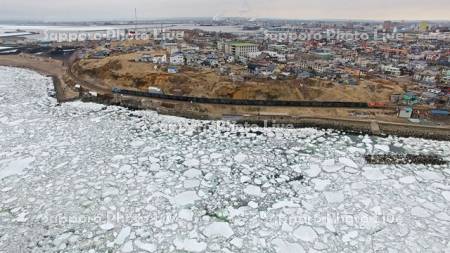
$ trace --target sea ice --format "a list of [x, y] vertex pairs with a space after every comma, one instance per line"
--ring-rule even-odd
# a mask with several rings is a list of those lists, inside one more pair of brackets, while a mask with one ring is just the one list
[[242, 153], [237, 154], [234, 158], [234, 160], [238, 163], [243, 163], [247, 160], [248, 156]]
[[281, 239], [276, 239], [272, 241], [272, 243], [275, 247], [277, 253], [305, 253], [305, 251], [301, 244], [294, 243], [290, 243]]
[[318, 236], [315, 230], [308, 226], [301, 226], [294, 230], [293, 235], [297, 238], [303, 241], [310, 242], [312, 242], [318, 239]]
[[375, 180], [373, 181], [379, 180], [383, 180], [387, 179], [387, 178], [380, 169], [381, 168], [370, 167], [366, 167], [363, 169], [364, 171], [362, 174], [363, 176], [369, 180]]
[[122, 245], [129, 236], [131, 232], [131, 228], [129, 227], [125, 227], [121, 229], [121, 230], [117, 236], [114, 242], [118, 245]]
[[173, 200], [174, 200], [175, 204], [179, 206], [193, 205], [195, 202], [196, 201], [200, 199], [195, 191], [186, 191], [175, 196]]
[[321, 174], [321, 169], [319, 165], [317, 164], [312, 164], [310, 167], [310, 169], [303, 172], [309, 177], [312, 178], [319, 176], [320, 172]]
[[179, 211], [179, 216], [178, 214], [179, 218], [180, 218], [187, 221], [192, 221], [193, 219], [193, 215], [194, 215], [192, 211], [188, 209], [183, 209]]
[[240, 249], [241, 249], [244, 243], [244, 240], [240, 238], [233, 238], [230, 242], [231, 244]]
[[121, 252], [128, 253], [132, 252], [133, 250], [133, 245], [132, 241], [130, 241], [126, 242], [123, 246], [122, 245]]
[[450, 202], [450, 191], [443, 191], [442, 194], [445, 199]]
[[314, 189], [317, 191], [324, 191], [327, 187], [328, 186], [331, 184], [331, 181], [329, 180], [314, 179], [310, 181], [314, 184]]
[[[64, 103], [57, 106], [57, 101], [47, 96], [46, 86], [52, 84], [51, 79], [27, 70], [0, 67], [0, 251], [13, 252], [19, 238], [24, 241], [29, 252], [141, 252], [312, 252], [350, 252], [371, 249], [375, 251], [396, 251], [439, 252], [448, 247], [450, 174], [449, 166], [409, 165], [361, 165], [365, 153], [394, 152], [438, 154], [448, 160], [450, 156], [450, 142], [414, 138], [361, 136], [329, 130], [308, 129], [236, 129], [232, 123], [194, 120], [162, 115], [149, 111], [130, 111], [124, 108], [79, 102]], [[345, 219], [328, 219], [323, 223], [311, 223], [300, 218], [329, 214], [362, 218], [360, 224], [351, 224]], [[69, 216], [93, 218], [88, 222], [63, 222], [49, 218]], [[384, 215], [402, 218], [399, 222], [375, 218]], [[103, 220], [104, 214], [118, 215]], [[374, 215], [374, 219], [365, 220], [366, 215]], [[27, 226], [37, 222], [44, 226]], [[179, 130], [168, 126], [183, 126]], [[218, 132], [215, 124], [221, 124]]]
[[202, 174], [203, 173], [199, 170], [195, 169], [191, 169], [187, 170], [184, 174], [187, 178], [197, 178], [201, 176]]
[[264, 195], [262, 192], [260, 187], [252, 185], [247, 185], [249, 186], [245, 187], [244, 192], [249, 195], [254, 196], [260, 197]]
[[349, 158], [345, 157], [341, 157], [340, 159], [339, 157], [339, 162], [349, 167], [356, 168], [358, 168], [358, 166], [354, 161]]
[[157, 248], [155, 244], [143, 242], [139, 240], [136, 240], [134, 243], [134, 245], [139, 249], [148, 252], [155, 252]]
[[415, 177], [411, 176], [406, 176], [408, 177], [403, 177], [399, 179], [399, 182], [405, 184], [411, 184], [415, 182], [416, 182], [416, 181]]
[[198, 167], [200, 164], [200, 160], [196, 159], [189, 159], [185, 161], [184, 164], [185, 166], [190, 167]]
[[328, 203], [339, 203], [344, 201], [345, 197], [342, 191], [333, 192], [329, 191], [330, 192], [324, 192], [324, 195]]
[[377, 149], [387, 153], [387, 152], [391, 151], [390, 150], [389, 146], [385, 145], [378, 144], [374, 145], [375, 149]]
[[206, 236], [212, 238], [219, 237], [223, 237], [227, 238], [231, 237], [234, 233], [229, 224], [224, 222], [214, 222], [206, 227], [203, 232]]
[[207, 244], [204, 242], [198, 242], [197, 240], [193, 239], [182, 239], [184, 240], [179, 239], [175, 239], [174, 244], [175, 245], [177, 250], [179, 250], [189, 252], [201, 252], [207, 249]]
[[14, 175], [22, 175], [24, 174], [24, 170], [30, 167], [30, 165], [34, 160], [34, 158], [30, 157], [26, 157], [28, 158], [23, 158], [11, 161], [9, 163], [5, 168], [2, 168], [1, 165], [3, 163], [0, 163], [0, 180], [7, 177]]
[[411, 214], [414, 216], [424, 218], [430, 217], [432, 215], [427, 210], [421, 207], [415, 207], [411, 209]]
[[100, 228], [103, 230], [108, 231], [113, 229], [114, 228], [114, 224], [110, 223], [108, 223], [100, 225]]

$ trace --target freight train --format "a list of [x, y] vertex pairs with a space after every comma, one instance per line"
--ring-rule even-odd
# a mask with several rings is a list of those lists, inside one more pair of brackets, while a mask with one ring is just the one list
[[347, 108], [369, 108], [369, 104], [364, 102], [350, 102], [328, 101], [293, 101], [271, 100], [247, 100], [239, 99], [217, 98], [194, 97], [186, 96], [182, 96], [168, 95], [157, 93], [140, 91], [130, 90], [115, 87], [111, 90], [113, 94], [118, 94], [130, 96], [145, 97], [151, 98], [177, 101], [194, 103], [211, 104], [227, 105], [258, 106], [269, 106], [292, 107], [314, 107]]

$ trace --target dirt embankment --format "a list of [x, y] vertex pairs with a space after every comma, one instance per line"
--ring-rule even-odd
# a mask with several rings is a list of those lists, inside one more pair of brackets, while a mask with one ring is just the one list
[[316, 100], [361, 102], [374, 101], [389, 101], [390, 95], [394, 93], [400, 93], [403, 89], [394, 83], [390, 84], [374, 81], [361, 81], [359, 85], [353, 86], [337, 85], [330, 82], [312, 79], [307, 81], [293, 80], [262, 80], [256, 79], [234, 82], [227, 76], [219, 75], [215, 70], [203, 69], [193, 69], [182, 67], [178, 74], [168, 74], [164, 68], [158, 69], [152, 63], [141, 63], [133, 61], [139, 54], [128, 54], [100, 59], [83, 60], [74, 65], [73, 71], [79, 76], [87, 80], [99, 82], [108, 87], [120, 87], [141, 90], [147, 90], [150, 86], [159, 87], [167, 94], [181, 95], [201, 97], [212, 97], [242, 99], [281, 100]]

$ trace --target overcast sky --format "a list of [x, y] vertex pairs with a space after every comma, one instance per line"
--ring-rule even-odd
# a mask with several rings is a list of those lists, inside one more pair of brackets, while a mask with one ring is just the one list
[[138, 8], [138, 19], [149, 19], [169, 17], [202, 17], [225, 16], [290, 18], [295, 19], [373, 19], [384, 20], [388, 19], [399, 20], [450, 20], [450, 0], [308, 0], [169, 0], [0, 0], [0, 20], [10, 19], [52, 21], [56, 20], [97, 20], [134, 19], [134, 8]]

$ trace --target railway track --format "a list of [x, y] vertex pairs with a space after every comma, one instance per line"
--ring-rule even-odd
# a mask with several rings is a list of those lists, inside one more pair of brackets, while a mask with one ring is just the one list
[[184, 96], [178, 96], [161, 94], [117, 88], [113, 88], [111, 93], [129, 96], [150, 98], [194, 103], [207, 104], [225, 105], [248, 106], [264, 106], [287, 107], [316, 107], [339, 108], [349, 108], [370, 109], [369, 104], [364, 102], [350, 102], [328, 101], [293, 101], [271, 100], [241, 100], [237, 99], [215, 98], [196, 97]]
[[206, 104], [224, 105], [247, 106], [279, 107], [310, 107], [333, 108], [344, 108], [367, 109], [392, 109], [390, 106], [374, 106], [370, 103], [362, 102], [352, 102], [330, 101], [294, 101], [272, 100], [248, 100], [238, 99], [216, 98], [197, 97], [168, 95], [118, 88], [110, 88], [78, 78], [72, 71], [72, 66], [78, 59], [70, 57], [72, 58], [67, 61], [67, 72], [72, 78], [84, 86], [84, 87], [96, 92], [100, 92], [103, 94], [117, 94], [136, 97], [141, 97], [173, 101]]

